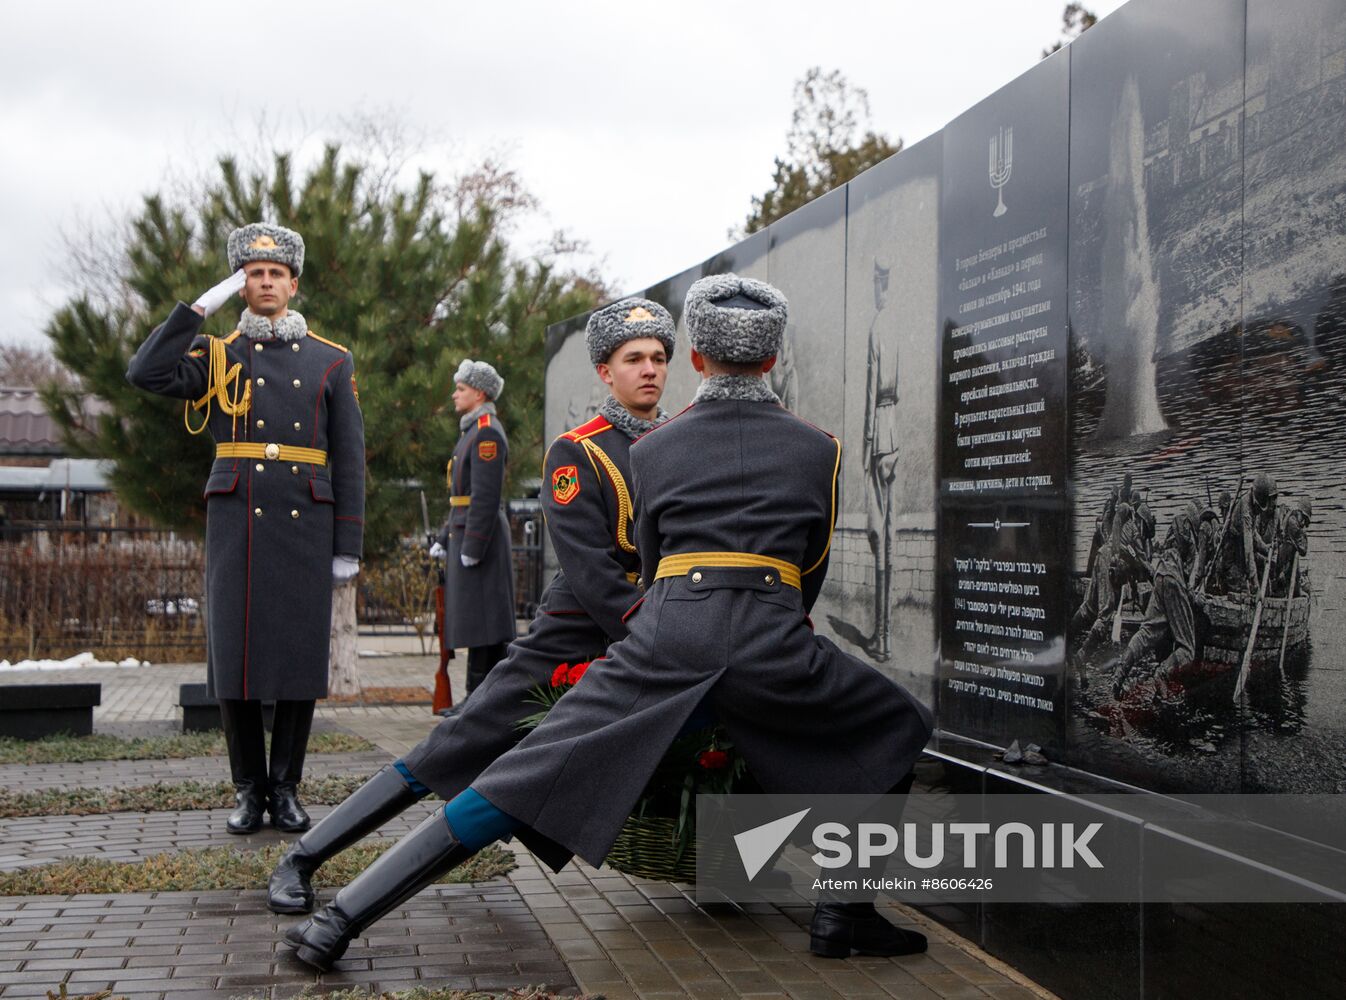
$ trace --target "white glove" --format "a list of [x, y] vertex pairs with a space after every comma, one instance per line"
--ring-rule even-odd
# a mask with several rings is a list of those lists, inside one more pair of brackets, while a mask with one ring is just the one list
[[337, 555], [333, 557], [332, 574], [335, 583], [343, 583], [352, 579], [358, 574], [360, 567], [359, 560], [345, 555]]
[[199, 307], [203, 312], [204, 316], [209, 317], [231, 298], [244, 288], [246, 279], [242, 268], [204, 293], [193, 303], [193, 307]]
[[437, 541], [432, 544], [429, 550], [430, 557], [434, 559], [441, 559], [445, 557], [446, 551], [442, 545]]
[[465, 554], [460, 554], [460, 559], [463, 566], [469, 568], [474, 566], [480, 563], [481, 559], [471, 557]]

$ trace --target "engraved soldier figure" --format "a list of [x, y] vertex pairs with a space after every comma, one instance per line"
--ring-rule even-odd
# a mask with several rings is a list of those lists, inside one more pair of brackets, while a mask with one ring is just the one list
[[610, 388], [597, 416], [557, 437], [546, 454], [542, 500], [559, 567], [526, 634], [510, 644], [507, 654], [468, 701], [403, 758], [374, 776], [296, 843], [278, 865], [270, 880], [269, 907], [277, 913], [308, 913], [313, 907], [312, 875], [321, 864], [432, 791], [446, 801], [461, 793], [485, 767], [523, 738], [518, 721], [537, 712], [535, 688], [547, 685], [560, 664], [572, 667], [595, 658], [628, 633], [622, 617], [639, 598], [639, 558], [635, 550], [629, 454], [632, 442], [667, 417], [658, 406], [677, 332], [669, 312], [652, 301], [633, 297], [599, 309], [589, 320], [585, 342], [601, 383]]
[[1251, 488], [1236, 500], [1226, 545], [1229, 553], [1224, 563], [1227, 590], [1232, 594], [1244, 591], [1255, 595], [1259, 589], [1263, 567], [1268, 557], [1275, 532], [1278, 489], [1275, 480], [1267, 473], [1258, 473]]
[[432, 556], [446, 556], [444, 638], [447, 649], [467, 648], [466, 690], [469, 696], [504, 655], [508, 644], [516, 635], [513, 570], [510, 528], [502, 503], [509, 440], [494, 407], [505, 382], [491, 364], [465, 358], [455, 374], [454, 406], [460, 415], [461, 437], [445, 472], [450, 494], [450, 512]]
[[875, 256], [873, 276], [875, 315], [869, 327], [866, 377], [865, 420], [862, 460], [867, 479], [868, 539], [874, 561], [874, 632], [865, 648], [876, 660], [886, 661], [890, 654], [891, 585], [893, 528], [892, 519], [892, 493], [899, 458], [901, 429], [898, 418], [899, 351], [895, 338], [884, 338], [890, 267], [886, 257]]
[[[699, 280], [689, 290], [685, 309], [694, 365], [704, 376], [692, 406], [636, 442], [631, 450], [638, 550], [648, 590], [626, 618], [628, 636], [611, 646], [531, 733], [397, 844], [290, 936], [300, 960], [328, 970], [373, 922], [435, 878], [498, 839], [518, 835], [544, 862], [559, 870], [573, 854], [600, 865], [651, 776], [681, 728], [703, 703], [718, 719], [767, 793], [883, 793], [904, 785], [931, 731], [931, 713], [884, 674], [811, 631], [808, 617], [824, 579], [836, 513], [840, 442], [787, 412], [762, 377], [775, 361], [786, 321], [786, 299], [768, 284], [727, 274]], [[820, 956], [895, 955], [926, 950], [924, 937], [891, 925], [868, 903], [819, 903], [811, 930], [811, 948]]]
[[[127, 379], [141, 389], [184, 400], [188, 429], [215, 439], [215, 458], [207, 480], [206, 577], [209, 691], [219, 699], [238, 806], [226, 824], [230, 834], [257, 831], [267, 811], [275, 828], [291, 832], [306, 830], [310, 822], [297, 797], [315, 699], [327, 696], [332, 584], [355, 576], [362, 550], [365, 477], [363, 429], [351, 352], [309, 330], [303, 316], [288, 307], [303, 269], [304, 243], [297, 232], [256, 222], [236, 230], [228, 238], [228, 261], [235, 273], [188, 306], [180, 303], [131, 358]], [[201, 335], [202, 322], [237, 293], [246, 301], [237, 329], [223, 338]], [[276, 702], [269, 766], [264, 743], [262, 701]]]
[[1155, 671], [1156, 696], [1168, 695], [1167, 683], [1174, 673], [1193, 662], [1197, 652], [1196, 622], [1194, 608], [1203, 606], [1205, 600], [1189, 586], [1190, 574], [1196, 559], [1201, 508], [1192, 500], [1173, 520], [1152, 570], [1153, 588], [1144, 620], [1130, 640], [1119, 663], [1113, 685], [1114, 697], [1121, 698], [1136, 668], [1146, 655], [1167, 645], [1168, 652]]

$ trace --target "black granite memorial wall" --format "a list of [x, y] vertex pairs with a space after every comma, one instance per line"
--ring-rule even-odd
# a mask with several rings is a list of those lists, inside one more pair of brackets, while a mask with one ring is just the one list
[[[647, 291], [681, 318], [681, 297], [694, 278], [730, 269], [772, 281], [791, 299], [790, 330], [771, 383], [789, 408], [843, 438], [842, 498], [828, 582], [812, 619], [821, 631], [935, 704], [939, 728], [922, 779], [966, 790], [1346, 793], [1346, 343], [1346, 0], [1134, 0], [933, 135], [745, 241]], [[948, 907], [938, 915], [1067, 996], [1242, 996], [1346, 994], [1339, 947], [1342, 907], [1135, 907]], [[582, 348], [583, 319], [550, 330], [547, 431], [553, 435], [582, 420], [602, 401]], [[696, 387], [683, 342], [668, 383], [667, 408], [680, 410]], [[1051, 764], [1028, 768], [1004, 764], [996, 754], [1014, 741], [1039, 743]]]

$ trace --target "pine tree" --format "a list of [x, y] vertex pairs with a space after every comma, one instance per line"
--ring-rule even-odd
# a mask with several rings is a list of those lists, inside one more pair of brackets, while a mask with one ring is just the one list
[[[492, 163], [450, 185], [424, 172], [414, 184], [399, 187], [374, 165], [345, 157], [332, 145], [317, 164], [297, 182], [289, 155], [277, 154], [267, 169], [246, 173], [234, 159], [221, 159], [217, 174], [190, 195], [149, 194], [127, 229], [126, 243], [114, 253], [121, 295], [90, 289], [58, 310], [47, 330], [57, 359], [80, 377], [82, 391], [104, 400], [108, 410], [88, 423], [78, 390], [50, 384], [43, 393], [72, 453], [112, 461], [111, 484], [122, 502], [167, 527], [199, 533], [204, 527], [203, 479], [212, 457], [207, 437], [192, 437], [182, 428], [182, 404], [139, 392], [124, 381], [130, 355], [179, 300], [189, 302], [228, 274], [225, 244], [230, 229], [253, 221], [268, 220], [301, 232], [307, 247], [299, 297], [292, 303], [314, 332], [352, 349], [366, 431], [368, 482], [366, 518], [366, 554], [389, 551], [403, 535], [420, 535], [419, 484], [425, 491], [436, 527], [448, 512], [443, 470], [459, 434], [450, 396], [454, 371], [464, 356], [492, 362], [507, 382], [499, 407], [511, 441], [511, 494], [540, 467], [544, 332], [548, 324], [593, 307], [604, 294], [600, 284], [542, 261], [512, 255], [506, 237], [509, 213], [532, 204], [513, 176]], [[237, 323], [237, 312], [225, 308], [207, 321], [205, 332], [225, 336]]]

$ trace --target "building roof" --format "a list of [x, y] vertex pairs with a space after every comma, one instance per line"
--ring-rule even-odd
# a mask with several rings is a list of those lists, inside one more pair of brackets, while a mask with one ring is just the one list
[[37, 390], [31, 387], [0, 387], [0, 454], [45, 455], [59, 455], [63, 452], [56, 424], [47, 413]]
[[[46, 411], [38, 389], [31, 386], [0, 387], [0, 455], [31, 455], [62, 456], [65, 452], [58, 426]], [[87, 417], [107, 410], [105, 404], [92, 397], [87, 397], [81, 402]]]
[[51, 492], [65, 490], [76, 492], [105, 492], [109, 490], [107, 479], [111, 469], [111, 462], [89, 459], [56, 459], [47, 467], [15, 466], [0, 466], [0, 494], [13, 493]]

